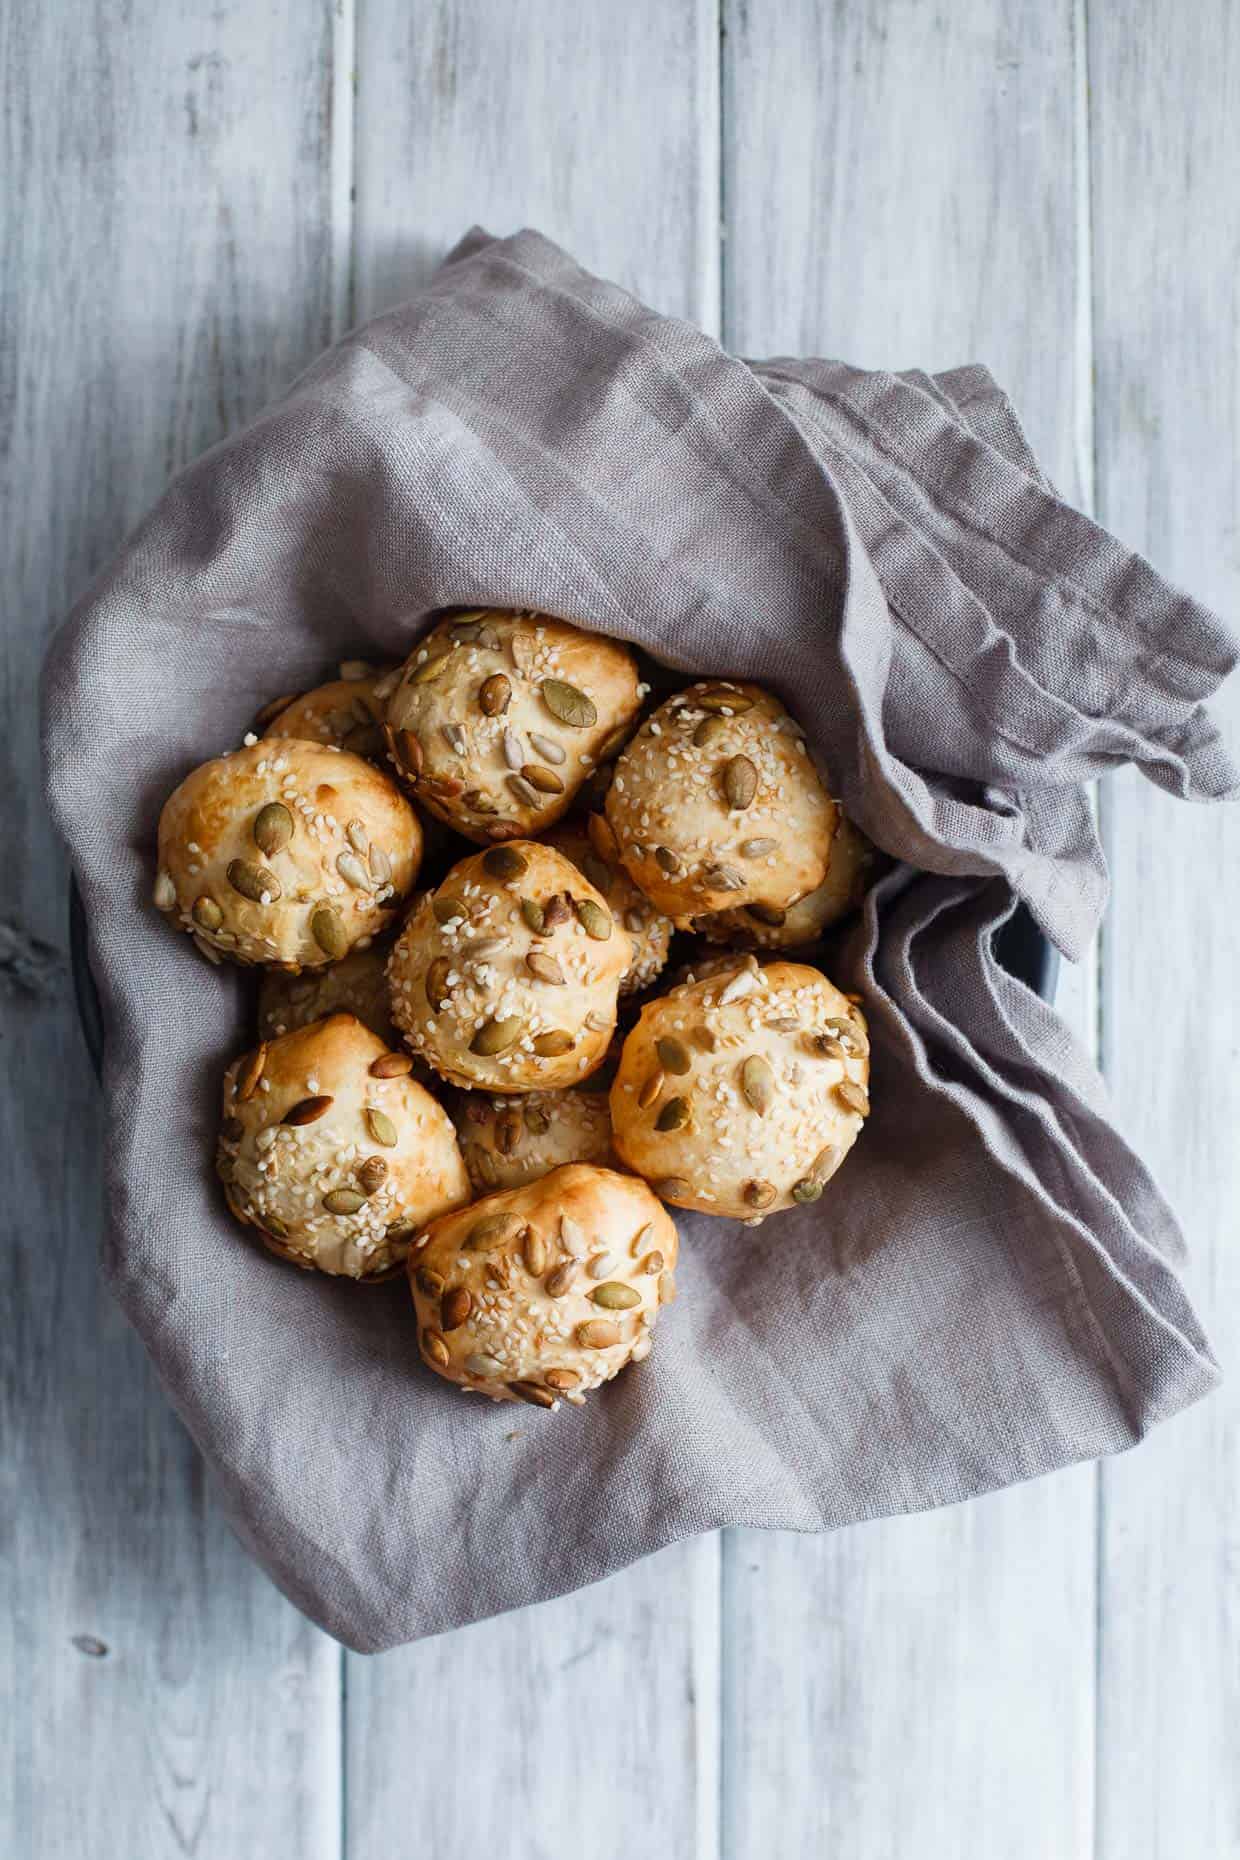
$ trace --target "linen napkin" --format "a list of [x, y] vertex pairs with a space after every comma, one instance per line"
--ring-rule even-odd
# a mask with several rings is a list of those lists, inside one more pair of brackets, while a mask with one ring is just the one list
[[[1210, 800], [1235, 792], [1238, 778], [1203, 707], [1237, 654], [1220, 623], [1052, 492], [986, 371], [888, 374], [818, 360], [747, 363], [588, 273], [534, 231], [500, 241], [474, 230], [420, 296], [335, 345], [263, 416], [183, 472], [58, 635], [45, 673], [44, 728], [49, 798], [83, 892], [105, 1021], [109, 1214], [104, 1269], [209, 1466], [235, 1528], [288, 1596], [349, 1646], [373, 1651], [581, 1585], [683, 1536], [727, 1523], [822, 1530], [864, 1517], [933, 1507], [1127, 1445], [1213, 1385], [1217, 1368], [1175, 1271], [1183, 1247], [1171, 1212], [1109, 1120], [1102, 1082], [1052, 1011], [994, 962], [992, 937], [1021, 898], [1066, 956], [1080, 955], [1105, 905], [1105, 871], [1082, 785], [1127, 761], [1179, 796]], [[676, 669], [760, 680], [793, 706], [851, 813], [895, 861], [829, 962], [839, 984], [863, 992], [873, 1045], [872, 1118], [824, 1200], [755, 1229], [681, 1214], [681, 1298], [662, 1318], [653, 1355], [586, 1403], [555, 1415], [469, 1402], [421, 1368], [404, 1286], [372, 1290], [290, 1271], [229, 1220], [211, 1170], [220, 1071], [250, 1037], [246, 978], [207, 966], [149, 905], [160, 803], [193, 764], [238, 742], [259, 702], [317, 681], [333, 656], [402, 656], [441, 606], [536, 607], [636, 643]]]

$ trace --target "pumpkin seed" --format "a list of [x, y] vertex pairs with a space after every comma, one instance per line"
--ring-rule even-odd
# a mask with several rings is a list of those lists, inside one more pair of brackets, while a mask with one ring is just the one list
[[538, 792], [525, 778], [523, 774], [511, 774], [505, 780], [510, 791], [521, 804], [532, 809], [537, 809], [542, 805]]
[[692, 1064], [691, 1056], [685, 1044], [674, 1036], [666, 1036], [656, 1041], [656, 1051], [663, 1069], [668, 1073], [679, 1076], [689, 1074]]
[[764, 857], [775, 852], [778, 846], [777, 840], [770, 837], [758, 837], [744, 840], [739, 847], [740, 856], [746, 859], [755, 859]]
[[821, 1150], [815, 1159], [810, 1172], [813, 1179], [824, 1183], [832, 1177], [839, 1167], [847, 1153], [847, 1147], [843, 1145], [829, 1144]]
[[513, 846], [499, 846], [485, 852], [481, 862], [484, 871], [490, 876], [503, 880], [518, 878], [528, 870], [528, 862], [524, 855]]
[[449, 747], [457, 756], [464, 757], [468, 752], [468, 745], [465, 733], [461, 726], [456, 724], [449, 724], [442, 727], [442, 733]]
[[523, 1133], [523, 1118], [520, 1106], [514, 1106], [507, 1109], [495, 1120], [495, 1145], [503, 1156], [511, 1156], [519, 1146]]
[[756, 795], [758, 783], [758, 772], [753, 762], [746, 755], [736, 755], [725, 764], [722, 779], [724, 794], [729, 808], [733, 810], [745, 810], [751, 805]]
[[575, 1261], [564, 1261], [552, 1270], [545, 1280], [545, 1289], [549, 1297], [557, 1299], [565, 1295], [571, 1288], [576, 1272]]
[[704, 868], [702, 875], [702, 882], [708, 889], [729, 891], [744, 889], [746, 881], [741, 873], [735, 868], [724, 863], [716, 863]]
[[870, 1108], [869, 1098], [863, 1088], [850, 1079], [845, 1078], [835, 1085], [835, 1096], [847, 1109], [864, 1117], [868, 1116]]
[[237, 1076], [235, 1090], [235, 1099], [240, 1102], [247, 1102], [254, 1096], [264, 1071], [268, 1052], [268, 1043], [262, 1042], [242, 1063]]
[[775, 1092], [775, 1081], [773, 1072], [768, 1062], [759, 1055], [750, 1055], [743, 1063], [741, 1069], [741, 1090], [747, 1104], [759, 1115], [765, 1115], [773, 1100]]
[[777, 928], [782, 927], [786, 921], [787, 913], [783, 908], [759, 902], [751, 902], [744, 907], [747, 915], [761, 925]]
[[576, 1387], [581, 1379], [579, 1373], [569, 1368], [554, 1367], [544, 1371], [544, 1378], [548, 1386], [558, 1391], [565, 1391]]
[[523, 898], [520, 903], [520, 913], [525, 924], [534, 934], [545, 934], [545, 917], [543, 907], [535, 899]]
[[542, 907], [544, 928], [549, 931], [569, 921], [572, 912], [568, 893], [556, 893], [547, 899]]
[[193, 920], [203, 930], [209, 933], [218, 930], [223, 922], [223, 912], [214, 899], [204, 895], [195, 901], [192, 911]]
[[560, 965], [553, 957], [537, 950], [530, 950], [525, 959], [526, 967], [535, 978], [547, 984], [563, 986], [567, 981]]
[[565, 681], [554, 678], [545, 678], [540, 685], [540, 693], [547, 708], [556, 719], [571, 728], [580, 729], [593, 728], [597, 722], [597, 708], [589, 696]]
[[689, 1100], [683, 1097], [675, 1097], [668, 1100], [661, 1109], [655, 1123], [656, 1131], [667, 1133], [681, 1129], [688, 1123], [691, 1112]]
[[603, 861], [614, 864], [619, 859], [619, 849], [615, 834], [606, 816], [600, 813], [591, 813], [587, 821], [587, 832], [592, 847], [596, 855]]
[[531, 1134], [536, 1136], [545, 1134], [550, 1127], [551, 1119], [548, 1113], [541, 1107], [528, 1102], [525, 1108], [525, 1119], [526, 1125]]
[[605, 941], [610, 938], [612, 931], [612, 918], [605, 908], [592, 899], [574, 899], [572, 903], [577, 917], [586, 933], [592, 940]]
[[706, 748], [726, 734], [728, 726], [726, 720], [718, 715], [708, 715], [699, 722], [693, 734], [692, 741], [698, 748]]
[[824, 1022], [824, 1031], [850, 1043], [855, 1051], [862, 1056], [867, 1056], [870, 1051], [870, 1045], [866, 1033], [858, 1020], [854, 1019], [833, 1018]]
[[527, 763], [522, 766], [521, 775], [530, 786], [541, 794], [559, 794], [564, 792], [564, 781], [550, 769], [536, 763]]
[[502, 752], [505, 763], [512, 772], [519, 772], [525, 760], [524, 750], [519, 736], [509, 729], [504, 732], [502, 740]]
[[799, 1204], [809, 1204], [819, 1199], [823, 1191], [823, 1184], [808, 1176], [794, 1183], [790, 1191], [793, 1199]]
[[455, 641], [462, 643], [476, 642], [482, 618], [488, 609], [468, 610], [468, 611], [456, 617], [448, 628], [448, 636]]
[[162, 868], [158, 871], [153, 891], [153, 901], [157, 909], [163, 912], [171, 911], [176, 906], [177, 898], [175, 886], [168, 872]]
[[369, 1075], [378, 1079], [389, 1079], [408, 1075], [412, 1070], [412, 1058], [407, 1054], [394, 1051], [389, 1051], [379, 1056], [369, 1067]]
[[629, 1251], [631, 1256], [638, 1257], [642, 1252], [653, 1231], [653, 1222], [648, 1222], [641, 1228], [630, 1243]]
[[844, 1062], [848, 1056], [845, 1048], [839, 1040], [829, 1033], [818, 1033], [811, 1036], [809, 1042], [811, 1051], [818, 1056]]
[[265, 1214], [261, 1225], [264, 1231], [279, 1239], [288, 1239], [291, 1230], [283, 1220], [272, 1214]]
[[648, 1276], [654, 1276], [664, 1271], [665, 1261], [663, 1253], [655, 1248], [641, 1259], [638, 1268], [639, 1275]]
[[434, 1329], [425, 1329], [422, 1334], [421, 1339], [423, 1354], [432, 1363], [441, 1368], [447, 1367], [450, 1360], [450, 1353], [443, 1337], [440, 1332]]
[[423, 1264], [418, 1267], [415, 1276], [416, 1285], [427, 1298], [435, 1299], [441, 1297], [445, 1288], [445, 1281], [440, 1273], [433, 1267]]
[[619, 1263], [615, 1255], [604, 1251], [596, 1254], [589, 1259], [586, 1266], [587, 1276], [592, 1280], [597, 1281], [606, 1280]]
[[599, 893], [605, 898], [609, 896], [615, 881], [615, 873], [607, 864], [591, 851], [586, 853], [581, 859], [580, 868], [584, 875]]
[[534, 1277], [541, 1277], [546, 1269], [548, 1261], [548, 1251], [547, 1244], [542, 1234], [531, 1226], [527, 1230], [522, 1250], [523, 1262], [528, 1273]]
[[438, 957], [428, 967], [424, 981], [424, 990], [428, 1004], [434, 1013], [440, 1012], [450, 998], [451, 988], [449, 981], [452, 965], [451, 960], [446, 957]]
[[689, 1198], [692, 1192], [688, 1180], [673, 1174], [650, 1183], [654, 1193], [661, 1199], [679, 1200]]
[[446, 1292], [441, 1302], [440, 1314], [441, 1326], [445, 1332], [459, 1328], [467, 1319], [473, 1307], [473, 1296], [465, 1286], [457, 1286]]
[[318, 1095], [298, 1101], [283, 1117], [282, 1122], [288, 1126], [300, 1127], [315, 1122], [323, 1116], [335, 1101], [332, 1095]]
[[278, 802], [270, 802], [259, 810], [252, 827], [252, 836], [256, 845], [264, 855], [270, 857], [284, 848], [292, 838], [294, 829], [293, 817], [287, 807]]
[[716, 1050], [717, 1042], [715, 1033], [709, 1026], [702, 1024], [692, 1030], [690, 1037], [697, 1048], [706, 1053], [712, 1053]]
[[659, 1304], [664, 1305], [669, 1304], [674, 1301], [676, 1294], [675, 1276], [669, 1271], [662, 1274], [659, 1280], [658, 1288]]
[[368, 1197], [376, 1193], [386, 1179], [388, 1174], [387, 1165], [383, 1158], [378, 1156], [370, 1156], [357, 1168], [356, 1177], [364, 1193]]
[[336, 860], [336, 868], [340, 876], [353, 888], [365, 891], [370, 890], [370, 880], [365, 867], [357, 855], [351, 851], [340, 852]]
[[470, 1052], [479, 1056], [494, 1056], [507, 1051], [517, 1042], [525, 1028], [525, 1021], [519, 1016], [492, 1017], [475, 1033], [470, 1044]]
[[531, 746], [544, 761], [556, 766], [562, 765], [566, 759], [566, 751], [558, 742], [542, 734], [531, 731], [529, 738]]
[[578, 1325], [575, 1332], [576, 1340], [582, 1347], [590, 1349], [606, 1349], [621, 1342], [621, 1333], [618, 1325], [613, 1321], [601, 1319], [590, 1319]]
[[768, 1208], [776, 1198], [777, 1190], [773, 1184], [768, 1181], [758, 1179], [749, 1181], [744, 1187], [743, 1196], [747, 1205], [756, 1209]]
[[466, 1372], [478, 1378], [491, 1380], [502, 1377], [504, 1373], [504, 1365], [496, 1358], [488, 1353], [478, 1352], [467, 1358], [464, 1365]]
[[424, 755], [420, 741], [414, 732], [403, 727], [397, 732], [396, 741], [398, 759], [410, 775], [416, 778], [421, 772], [424, 765]]
[[741, 715], [753, 708], [754, 700], [746, 694], [728, 689], [712, 688], [701, 693], [690, 693], [690, 700], [696, 707], [711, 713], [729, 712], [734, 715]]
[[479, 706], [485, 716], [491, 717], [503, 714], [508, 708], [511, 698], [511, 683], [503, 673], [495, 673], [487, 678], [479, 688], [478, 697]]
[[627, 1310], [641, 1304], [641, 1294], [633, 1287], [623, 1282], [613, 1280], [597, 1285], [591, 1295], [592, 1301], [604, 1309], [615, 1310]]
[[337, 911], [331, 905], [321, 904], [313, 910], [310, 921], [310, 929], [313, 940], [328, 957], [334, 960], [343, 957], [347, 950], [348, 940], [343, 921]]
[[548, 1409], [555, 1406], [555, 1396], [551, 1391], [530, 1380], [510, 1381], [508, 1385], [509, 1392], [525, 1403]]
[[396, 1125], [388, 1115], [376, 1107], [366, 1106], [363, 1113], [365, 1122], [374, 1141], [386, 1147], [396, 1147], [399, 1139]]
[[638, 1097], [638, 1105], [640, 1109], [648, 1109], [657, 1102], [665, 1083], [665, 1073], [657, 1067], [649, 1076], [641, 1088]]
[[347, 1216], [356, 1213], [364, 1206], [365, 1198], [362, 1194], [352, 1189], [340, 1188], [331, 1191], [323, 1197], [323, 1207], [333, 1215]]
[[561, 1241], [566, 1250], [577, 1258], [584, 1255], [587, 1243], [586, 1236], [582, 1227], [573, 1217], [562, 1213], [560, 1224]]
[[463, 1245], [466, 1249], [486, 1253], [494, 1252], [512, 1240], [522, 1229], [524, 1224], [519, 1216], [510, 1211], [499, 1211], [484, 1216], [473, 1224], [466, 1234]]
[[262, 902], [264, 895], [270, 903], [282, 897], [282, 887], [275, 875], [269, 868], [257, 864], [235, 859], [227, 866], [227, 881], [239, 894], [254, 902]]
[[458, 899], [450, 896], [436, 895], [432, 900], [432, 913], [437, 923], [442, 927], [447, 927], [457, 921], [464, 921], [467, 916], [466, 906]]
[[671, 849], [665, 846], [660, 846], [655, 849], [654, 858], [661, 871], [668, 877], [677, 877], [683, 870], [683, 863], [680, 857]]
[[432, 682], [442, 674], [452, 654], [451, 646], [441, 648], [406, 672], [405, 677], [406, 684], [419, 686]]
[[568, 1053], [574, 1045], [574, 1039], [571, 1033], [563, 1030], [551, 1030], [534, 1036], [533, 1045], [534, 1053], [541, 1057], [558, 1057]]
[[463, 797], [464, 805], [471, 811], [484, 814], [494, 814], [498, 812], [498, 803], [482, 789], [470, 789]]

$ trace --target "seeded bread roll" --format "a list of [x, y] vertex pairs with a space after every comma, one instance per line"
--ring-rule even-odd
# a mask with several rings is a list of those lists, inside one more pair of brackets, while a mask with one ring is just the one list
[[559, 823], [545, 841], [561, 852], [591, 881], [630, 936], [633, 956], [620, 984], [621, 996], [650, 986], [666, 965], [673, 924], [655, 909], [632, 881], [619, 859], [614, 836], [603, 814], [592, 814], [584, 821], [575, 819]]
[[337, 963], [296, 976], [272, 968], [263, 972], [258, 1001], [258, 1030], [260, 1038], [270, 1040], [339, 1011], [354, 1015], [389, 1047], [401, 1048], [401, 1036], [391, 1018], [386, 973], [389, 948], [386, 943], [352, 951]]
[[499, 1401], [519, 1401], [555, 1409], [561, 1396], [579, 1405], [587, 1392], [649, 1354], [658, 1307], [674, 1298], [677, 1234], [672, 1220], [641, 1181], [605, 1169], [574, 1164], [436, 1221], [413, 1242], [408, 1262], [423, 1359], [439, 1376]]
[[820, 972], [806, 965], [776, 960], [761, 968], [751, 956], [738, 967], [679, 986], [646, 1006], [625, 1043], [611, 1095], [614, 1146], [622, 1162], [651, 1181], [658, 1195], [676, 1205], [757, 1223], [771, 1212], [816, 1200], [856, 1140], [868, 1110], [869, 1043], [861, 1010]]
[[602, 1090], [576, 1089], [566, 1091], [534, 1093], [521, 1097], [493, 1098], [478, 1092], [462, 1094], [451, 1111], [472, 1185], [480, 1195], [534, 1181], [566, 1163], [589, 1163], [604, 1167], [614, 1166], [608, 1094]]
[[630, 961], [630, 941], [596, 890], [570, 862], [549, 846], [522, 840], [463, 859], [406, 922], [387, 966], [393, 1017], [411, 1048], [452, 1083], [504, 1093], [560, 1088], [580, 1082], [604, 1061], [616, 1018], [618, 984]]
[[257, 1228], [269, 1249], [296, 1265], [356, 1279], [375, 1280], [398, 1271], [413, 1233], [430, 1218], [469, 1201], [469, 1184], [450, 1119], [428, 1092], [409, 1077], [409, 1056], [391, 1050], [353, 1015], [335, 1014], [260, 1046], [231, 1064], [225, 1076], [217, 1165], [231, 1211], [241, 1221]]
[[842, 812], [830, 848], [827, 877], [817, 889], [784, 910], [760, 904], [707, 916], [696, 920], [693, 928], [712, 941], [748, 948], [795, 949], [815, 943], [827, 930], [859, 909], [872, 879], [877, 858], [876, 848]]
[[629, 875], [656, 907], [682, 929], [703, 915], [747, 905], [781, 911], [822, 884], [839, 810], [822, 785], [800, 729], [778, 700], [755, 685], [710, 681], [676, 694], [648, 718], [620, 756], [604, 810]]
[[416, 646], [386, 704], [392, 763], [423, 805], [467, 838], [480, 843], [537, 835], [561, 817], [598, 761], [611, 752], [637, 715], [643, 692], [632, 655], [623, 645], [540, 614], [482, 610], [441, 622]]
[[160, 816], [155, 905], [188, 933], [208, 960], [276, 965], [296, 971], [333, 962], [388, 927], [414, 882], [421, 856], [422, 834], [412, 808], [386, 774], [349, 752], [293, 739], [256, 743], [196, 767], [170, 796]]
[[[340, 666], [341, 677], [310, 690], [282, 704], [261, 732], [266, 738], [293, 738], [332, 744], [372, 761], [381, 762], [386, 751], [382, 728], [384, 705], [376, 690], [397, 667], [348, 660]], [[266, 718], [270, 708], [259, 715]]]

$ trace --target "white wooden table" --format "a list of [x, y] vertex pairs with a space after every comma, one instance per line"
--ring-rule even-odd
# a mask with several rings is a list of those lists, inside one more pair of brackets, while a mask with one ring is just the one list
[[[1138, 1451], [939, 1514], [810, 1538], [731, 1532], [678, 1547], [582, 1595], [374, 1660], [346, 1656], [279, 1597], [233, 1542], [135, 1341], [97, 1283], [99, 1113], [66, 986], [64, 871], [36, 796], [34, 680], [50, 629], [176, 467], [253, 413], [333, 336], [411, 290], [473, 219], [501, 232], [532, 222], [659, 308], [692, 317], [741, 353], [816, 352], [892, 366], [986, 360], [1012, 392], [1052, 478], [1201, 598], [1235, 614], [1240, 593], [1240, 12], [1215, 0], [376, 0], [10, 0], [0, 15], [6, 84], [0, 242], [0, 495], [5, 505], [0, 945], [4, 1231], [0, 1509], [0, 1852], [14, 1860], [555, 1859], [752, 1860], [1216, 1860], [1240, 1854], [1240, 1404], [1233, 1388], [1165, 1427]], [[1226, 1365], [1240, 1334], [1239, 820], [1224, 810], [1189, 811], [1122, 777], [1101, 798], [1115, 889], [1099, 967], [1066, 983], [1060, 1000], [1110, 1072], [1119, 1117], [1181, 1209], [1194, 1249], [1191, 1286]], [[1240, 742], [1240, 688], [1224, 705]]]

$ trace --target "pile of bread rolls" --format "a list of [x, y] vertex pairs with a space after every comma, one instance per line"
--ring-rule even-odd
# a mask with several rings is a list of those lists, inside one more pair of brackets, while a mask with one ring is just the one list
[[[329, 684], [269, 703], [240, 748], [191, 771], [160, 816], [154, 904], [207, 958], [261, 968], [257, 1042], [225, 1071], [216, 1165], [231, 1212], [287, 1262], [370, 1284], [407, 1272], [424, 1363], [465, 1390], [554, 1410], [648, 1355], [659, 1310], [674, 1297], [678, 1235], [665, 1203], [756, 1224], [780, 1210], [818, 1200], [868, 1116], [869, 1045], [863, 1012], [815, 966], [792, 958], [860, 905], [876, 855], [833, 798], [799, 725], [774, 696], [752, 684], [714, 678], [655, 695], [628, 646], [539, 613], [483, 610], [444, 616], [398, 668], [346, 661]], [[672, 986], [663, 974], [684, 934], [723, 947], [687, 952]]]

